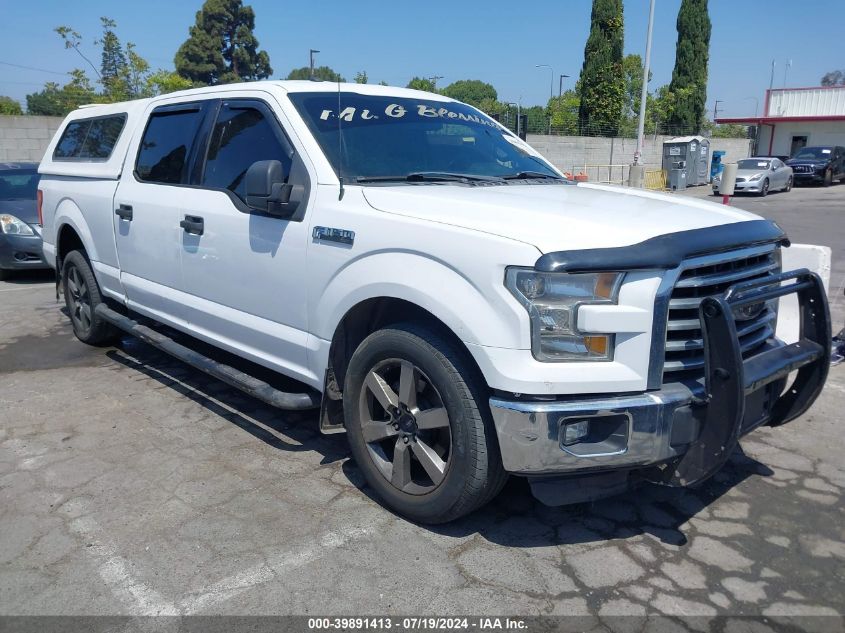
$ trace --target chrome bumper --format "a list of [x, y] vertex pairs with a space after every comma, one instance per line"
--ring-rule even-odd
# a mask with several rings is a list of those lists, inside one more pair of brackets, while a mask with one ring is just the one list
[[[639, 394], [549, 402], [522, 402], [491, 398], [490, 403], [505, 470], [515, 473], [535, 475], [568, 473], [644, 466], [667, 460], [679, 454], [678, 448], [672, 446], [673, 428], [677, 417], [676, 441], [683, 439], [694, 429], [686, 428], [694, 424], [688, 408], [694, 398], [692, 391], [680, 383], [656, 391]], [[597, 419], [616, 415], [626, 419], [622, 431], [605, 441], [563, 446], [561, 434], [565, 422], [580, 417]]]

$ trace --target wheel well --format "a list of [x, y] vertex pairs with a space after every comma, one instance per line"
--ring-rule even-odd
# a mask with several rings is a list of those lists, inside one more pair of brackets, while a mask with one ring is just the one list
[[407, 322], [423, 323], [437, 330], [439, 334], [453, 342], [473, 368], [482, 376], [480, 369], [464, 343], [449, 327], [434, 315], [416, 304], [400, 299], [389, 297], [379, 297], [362, 301], [348, 311], [338, 325], [332, 339], [329, 355], [329, 372], [326, 389], [330, 396], [338, 397], [342, 391], [349, 360], [362, 341], [373, 332], [392, 324]]
[[84, 245], [78, 233], [69, 224], [64, 224], [59, 231], [57, 242], [56, 258], [57, 270], [61, 270], [61, 265], [64, 258], [68, 253], [74, 250], [78, 250], [85, 251]]

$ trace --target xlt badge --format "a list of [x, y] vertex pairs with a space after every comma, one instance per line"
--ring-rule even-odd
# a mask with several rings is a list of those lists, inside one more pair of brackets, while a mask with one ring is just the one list
[[349, 245], [354, 244], [355, 232], [350, 230], [318, 226], [314, 226], [312, 233], [313, 239], [320, 241], [326, 241]]

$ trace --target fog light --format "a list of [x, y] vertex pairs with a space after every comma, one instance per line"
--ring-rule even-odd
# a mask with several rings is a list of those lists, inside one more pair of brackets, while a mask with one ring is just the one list
[[579, 420], [579, 421], [567, 423], [564, 428], [563, 437], [563, 444], [567, 446], [577, 443], [589, 434], [589, 420]]

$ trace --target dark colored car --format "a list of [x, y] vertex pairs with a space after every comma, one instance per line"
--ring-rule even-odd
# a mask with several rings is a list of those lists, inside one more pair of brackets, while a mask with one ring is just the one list
[[795, 184], [819, 183], [828, 186], [835, 180], [845, 181], [845, 147], [839, 146], [819, 146], [815, 147], [804, 147], [797, 151], [786, 163], [793, 168]]
[[37, 191], [39, 179], [37, 163], [0, 163], [0, 280], [8, 278], [11, 272], [17, 270], [50, 268], [43, 257], [41, 232], [37, 212]]

